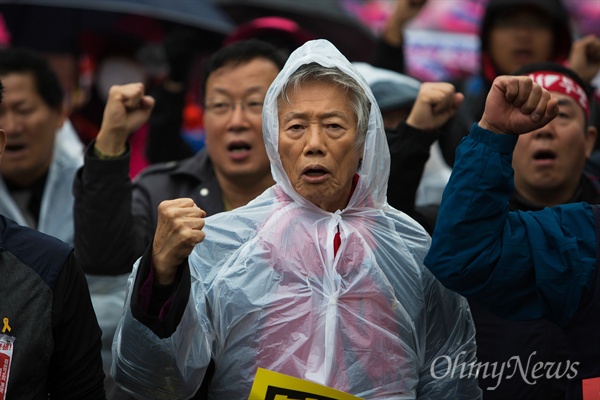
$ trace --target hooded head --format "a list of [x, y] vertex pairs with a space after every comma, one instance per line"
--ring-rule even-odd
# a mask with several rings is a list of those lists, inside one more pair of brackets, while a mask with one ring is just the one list
[[568, 12], [560, 0], [490, 0], [486, 8], [480, 31], [482, 72], [487, 81], [492, 82], [497, 75], [514, 73], [518, 68], [530, 63], [551, 61], [560, 63], [567, 59], [571, 48], [572, 35], [569, 23]]
[[[289, 126], [280, 126], [282, 108], [290, 112], [290, 106], [303, 101], [308, 105], [312, 102], [298, 97], [298, 93], [309, 94], [311, 85], [327, 84], [329, 88], [339, 94], [340, 105], [351, 115], [348, 128], [357, 134], [354, 149], [358, 150], [357, 163], [346, 162], [346, 153], [333, 154], [337, 146], [315, 150], [330, 160], [332, 165], [345, 166], [341, 173], [345, 176], [358, 176], [358, 180], [354, 179], [354, 184], [350, 199], [344, 208], [363, 207], [368, 204], [374, 207], [380, 207], [384, 204], [389, 172], [389, 154], [381, 115], [375, 99], [368, 84], [351, 63], [327, 40], [314, 40], [306, 43], [291, 54], [285, 66], [269, 89], [265, 100], [263, 112], [263, 134], [275, 181], [294, 201], [311, 208], [315, 205], [297, 185], [299, 177], [290, 172], [290, 165], [314, 151], [306, 147], [291, 157], [289, 153], [283, 154], [280, 145], [280, 137]], [[310, 116], [298, 124], [302, 130], [320, 129], [324, 132], [331, 126], [337, 126], [338, 122], [331, 124], [323, 119], [324, 115], [316, 115], [314, 119]], [[298, 84], [289, 84], [290, 79], [300, 75], [304, 77], [297, 80]], [[315, 91], [314, 102], [322, 101], [322, 97]], [[326, 169], [325, 174], [336, 179], [335, 173]], [[321, 70], [324, 66], [326, 71], [321, 71], [315, 76], [310, 70]], [[322, 171], [308, 171], [308, 175], [319, 175]], [[345, 122], [339, 122], [346, 130]], [[311, 178], [303, 180], [311, 184]], [[318, 185], [320, 179], [312, 179]], [[323, 133], [327, 138], [331, 137], [328, 133]], [[335, 77], [338, 71], [342, 76]]]

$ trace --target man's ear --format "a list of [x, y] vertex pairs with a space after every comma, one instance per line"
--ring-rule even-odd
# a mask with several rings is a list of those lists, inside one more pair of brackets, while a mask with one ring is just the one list
[[589, 158], [594, 149], [597, 136], [597, 128], [592, 126], [589, 126], [587, 130], [586, 141], [586, 154], [587, 158]]

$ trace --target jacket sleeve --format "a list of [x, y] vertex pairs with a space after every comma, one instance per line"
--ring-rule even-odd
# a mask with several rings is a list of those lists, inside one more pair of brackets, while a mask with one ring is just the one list
[[403, 122], [394, 130], [386, 130], [386, 136], [391, 155], [390, 172], [387, 193], [387, 201], [393, 207], [406, 213], [418, 222], [431, 234], [433, 225], [422, 215], [416, 211], [415, 206], [416, 193], [420, 183], [426, 163], [429, 158], [431, 146], [440, 135], [440, 131], [426, 132], [414, 128]]
[[101, 331], [96, 318], [84, 274], [72, 253], [63, 267], [55, 287], [52, 307], [53, 335], [55, 346], [50, 363], [48, 381], [50, 398], [68, 399], [106, 399], [104, 388], [104, 375], [101, 356]]
[[101, 160], [93, 155], [94, 140], [86, 150], [84, 166], [79, 170], [75, 178], [73, 189], [75, 199], [74, 210], [75, 237], [74, 242], [75, 251], [83, 269], [89, 275], [119, 275], [129, 273], [134, 262], [142, 253], [146, 243], [139, 233], [148, 228], [134, 220], [132, 213], [132, 185], [129, 175], [129, 151], [122, 157], [112, 160]]
[[502, 317], [515, 320], [548, 318], [563, 326], [570, 320], [591, 288], [595, 269], [596, 255], [595, 223], [591, 207], [585, 203], [568, 204], [535, 212], [509, 211], [509, 199], [513, 192], [512, 152], [518, 138], [514, 136], [495, 134], [474, 124], [470, 135], [462, 141], [457, 151], [457, 159], [449, 182], [445, 189], [430, 249], [424, 263], [445, 286], [463, 295], [473, 298], [486, 308]]
[[377, 38], [371, 59], [371, 64], [376, 67], [383, 68], [401, 73], [406, 73], [405, 57], [404, 52], [404, 46], [396, 47], [389, 44], [382, 38]]

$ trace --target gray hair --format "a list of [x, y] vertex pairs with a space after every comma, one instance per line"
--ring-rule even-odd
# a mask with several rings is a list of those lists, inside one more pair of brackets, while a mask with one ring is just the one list
[[365, 141], [368, 127], [371, 103], [361, 85], [353, 78], [336, 67], [325, 67], [317, 63], [313, 63], [305, 64], [300, 67], [291, 75], [283, 86], [278, 99], [291, 103], [287, 92], [290, 87], [296, 92], [301, 84], [310, 81], [321, 81], [328, 82], [341, 87], [350, 95], [352, 102], [352, 106], [357, 118], [357, 147], [362, 146]]

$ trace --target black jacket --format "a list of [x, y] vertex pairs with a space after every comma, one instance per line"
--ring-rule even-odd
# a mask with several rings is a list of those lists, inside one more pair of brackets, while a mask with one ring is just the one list
[[29, 228], [21, 226], [0, 215], [0, 293], [2, 297], [0, 304], [0, 335], [7, 335], [14, 338], [12, 360], [8, 375], [7, 399], [91, 399], [106, 399], [103, 383], [104, 379], [101, 356], [101, 333], [92, 305], [85, 277], [74, 256], [70, 246], [54, 238]]

